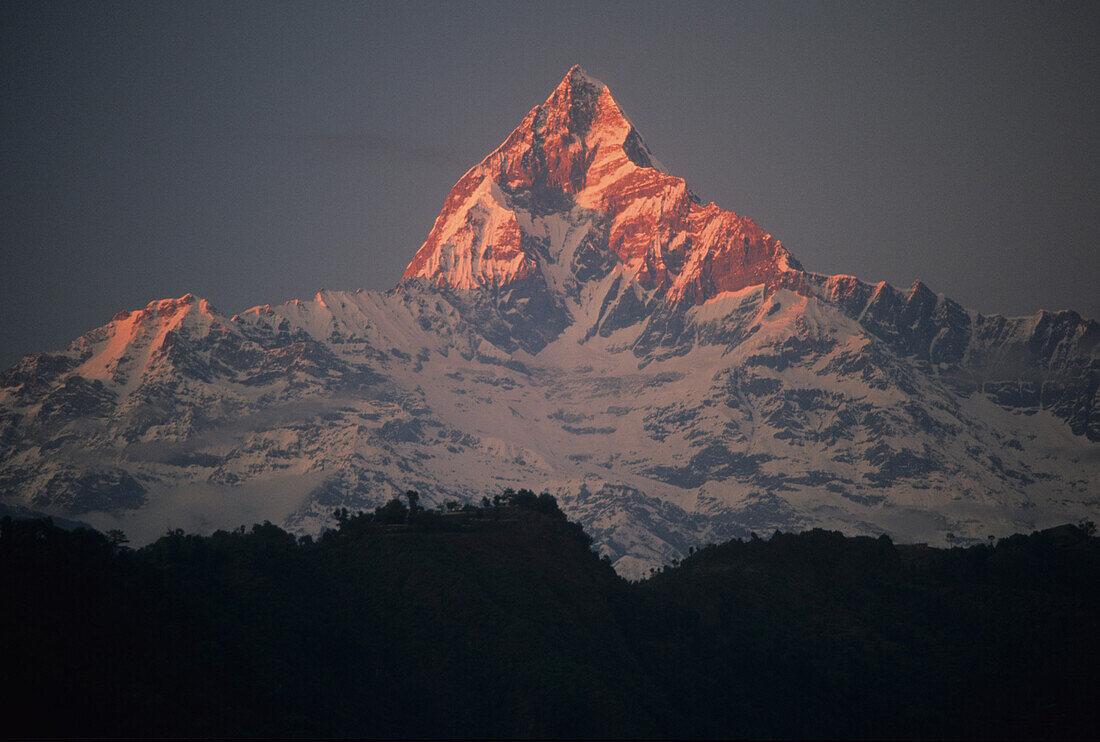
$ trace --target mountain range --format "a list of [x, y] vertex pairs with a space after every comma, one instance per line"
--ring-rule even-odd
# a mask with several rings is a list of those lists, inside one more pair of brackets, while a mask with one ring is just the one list
[[426, 506], [476, 501], [514, 486], [550, 492], [625, 577], [639, 577], [698, 546], [760, 532], [818, 527], [939, 544], [968, 542], [1100, 515], [1100, 324], [1069, 310], [1009, 318], [970, 311], [919, 282], [906, 289], [806, 271], [780, 242], [748, 218], [699, 199], [683, 179], [666, 172], [603, 84], [575, 66], [500, 146], [460, 178], [398, 285], [389, 291], [321, 291], [313, 298], [226, 315], [192, 294], [121, 313], [58, 352], [30, 355], [0, 375], [0, 501], [6, 508], [83, 520], [103, 529], [119, 527], [140, 543], [175, 528], [206, 531], [267, 519], [296, 532], [315, 533], [330, 523], [334, 508], [367, 509], [413, 488]]

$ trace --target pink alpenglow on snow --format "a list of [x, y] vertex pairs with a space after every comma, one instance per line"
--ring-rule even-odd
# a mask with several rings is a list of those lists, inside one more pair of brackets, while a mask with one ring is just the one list
[[425, 277], [432, 285], [460, 290], [496, 287], [553, 272], [538, 230], [527, 227], [552, 215], [583, 225], [587, 234], [572, 235], [577, 244], [604, 238], [618, 260], [617, 273], [671, 303], [701, 304], [719, 294], [761, 284], [797, 288], [803, 285], [800, 267], [778, 241], [749, 219], [711, 204], [702, 205], [681, 178], [665, 173], [605, 86], [575, 65], [543, 104], [534, 108], [501, 146], [465, 174], [451, 190], [429, 236], [406, 269], [403, 278]]
[[200, 532], [269, 520], [299, 533], [317, 533], [330, 524], [333, 508], [370, 509], [416, 488], [426, 505], [478, 501], [486, 492], [520, 485], [551, 493], [623, 575], [635, 578], [685, 555], [690, 546], [766, 532], [816, 527], [946, 545], [1099, 517], [1095, 483], [1100, 480], [1100, 325], [1071, 311], [1019, 317], [983, 316], [916, 282], [907, 291], [850, 276], [806, 273], [775, 239], [749, 219], [696, 199], [684, 181], [661, 167], [604, 85], [574, 66], [546, 102], [531, 111], [505, 142], [460, 179], [398, 286], [385, 292], [320, 290], [315, 297], [224, 315], [191, 294], [120, 314], [57, 352], [30, 356], [0, 376], [0, 504], [22, 512], [77, 517], [103, 529], [122, 528], [136, 544], [162, 536], [166, 523]]

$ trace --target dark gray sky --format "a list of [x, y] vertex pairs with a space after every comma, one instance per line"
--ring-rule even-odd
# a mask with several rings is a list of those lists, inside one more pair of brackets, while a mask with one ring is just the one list
[[978, 311], [1017, 314], [1067, 307], [1100, 318], [1100, 3], [583, 3], [2, 3], [0, 14], [0, 366], [7, 367], [25, 353], [58, 348], [122, 310], [192, 291], [227, 312], [313, 295], [319, 289], [390, 288], [425, 237], [452, 183], [503, 140], [576, 62], [607, 84], [657, 156], [705, 199], [753, 218], [786, 245], [808, 269], [909, 286], [916, 278]]

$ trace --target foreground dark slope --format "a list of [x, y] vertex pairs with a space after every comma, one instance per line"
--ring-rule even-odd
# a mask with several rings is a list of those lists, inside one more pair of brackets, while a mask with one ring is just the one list
[[7, 700], [6, 735], [126, 735], [677, 736], [1087, 736], [1096, 692], [1099, 541], [1075, 525], [1002, 540], [996, 545], [939, 552], [821, 531], [709, 547], [642, 583], [626, 583], [590, 551], [588, 538], [547, 500], [531, 497], [513, 505], [445, 515], [392, 508], [375, 516], [342, 518], [338, 529], [316, 542], [300, 541], [271, 525], [203, 538], [174, 532], [139, 552], [120, 551], [94, 531], [65, 532], [41, 521], [4, 521], [0, 555], [4, 665], [17, 690]]
[[666, 635], [691, 637], [699, 643], [665, 642], [649, 668], [656, 676], [683, 668], [679, 682], [668, 686], [673, 705], [700, 725], [693, 730], [703, 736], [724, 736], [731, 729], [744, 736], [855, 736], [1039, 738], [1093, 736], [1083, 725], [1098, 688], [1094, 667], [1100, 645], [1096, 636], [1096, 587], [1100, 582], [1100, 543], [1076, 526], [1065, 526], [982, 546], [947, 551], [892, 544], [888, 539], [852, 538], [820, 530], [710, 547], [637, 588], [681, 626], [666, 628]]

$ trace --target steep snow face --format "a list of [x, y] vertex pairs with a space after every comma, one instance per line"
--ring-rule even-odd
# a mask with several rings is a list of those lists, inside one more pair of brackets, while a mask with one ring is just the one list
[[388, 293], [321, 291], [313, 299], [256, 307], [229, 318], [191, 294], [121, 314], [58, 353], [36, 354], [0, 374], [0, 502], [124, 530], [139, 544], [176, 527], [203, 532], [267, 519], [306, 534], [330, 524], [333, 508], [366, 509], [416, 488], [426, 505], [473, 500], [512, 486], [551, 491], [624, 575], [638, 577], [701, 544], [781, 529], [820, 527], [934, 543], [963, 543], [1100, 515], [1100, 325], [1069, 311], [1009, 319], [972, 312], [918, 282], [908, 289], [804, 272], [779, 244], [749, 220], [695, 200], [682, 180], [663, 172], [604, 86], [574, 67], [549, 99], [456, 186], [401, 284]]
[[162, 373], [165, 365], [172, 363], [172, 347], [183, 337], [201, 338], [214, 334], [233, 334], [237, 332], [229, 323], [221, 321], [207, 301], [188, 294], [180, 298], [155, 301], [142, 310], [118, 313], [108, 325], [77, 340], [72, 347], [82, 361], [75, 371], [86, 379], [114, 383], [124, 392], [132, 390], [143, 381]]
[[[645, 344], [653, 317], [583, 337], [580, 321], [534, 355], [517, 346], [503, 351], [494, 315], [479, 316], [459, 297], [412, 282], [392, 292], [332, 292], [227, 318], [191, 299], [153, 303], [142, 321], [171, 353], [153, 352], [130, 373], [103, 372], [112, 359], [140, 355], [155, 342], [116, 353], [118, 337], [139, 338], [133, 314], [122, 316], [58, 354], [34, 356], [0, 376], [0, 480], [6, 502], [123, 529], [139, 544], [173, 527], [204, 531], [268, 519], [299, 532], [317, 532], [336, 507], [369, 508], [416, 488], [429, 506], [449, 500], [474, 501], [509, 486], [551, 491], [626, 576], [637, 577], [701, 544], [762, 532], [819, 526], [910, 541], [963, 542], [1100, 515], [1094, 484], [1100, 474], [1096, 443], [1073, 432], [1051, 392], [1096, 361], [1095, 327], [1069, 316], [1006, 320], [950, 311], [949, 300], [831, 277], [812, 277], [810, 293], [756, 286], [720, 294], [668, 321], [660, 342]], [[1046, 373], [1046, 401], [1021, 380], [987, 375], [1003, 344], [1033, 354], [1028, 373]], [[569, 225], [548, 218], [531, 224], [568, 244]], [[941, 357], [982, 358], [981, 367], [919, 360], [930, 348]], [[950, 336], [966, 334], [961, 349], [936, 351]], [[937, 326], [930, 317], [952, 317], [966, 324]]]
[[[711, 204], [701, 205], [682, 180], [663, 171], [605, 86], [574, 66], [542, 106], [535, 107], [500, 147], [465, 174], [449, 193], [434, 228], [405, 271], [404, 278], [423, 278], [435, 286], [464, 291], [534, 283], [522, 292], [537, 294], [567, 282], [570, 276], [577, 284], [604, 280], [610, 272], [648, 295], [672, 304], [699, 304], [718, 294], [760, 284], [799, 286], [798, 265], [776, 240], [750, 220]], [[572, 225], [571, 240], [555, 239], [551, 223]], [[605, 294], [590, 297], [602, 303]]]

